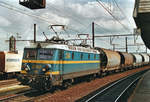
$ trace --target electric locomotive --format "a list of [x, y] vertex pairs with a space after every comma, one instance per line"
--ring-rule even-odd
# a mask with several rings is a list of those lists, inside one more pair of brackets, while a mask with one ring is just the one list
[[43, 42], [37, 42], [28, 47], [25, 47], [24, 50], [23, 60], [21, 73], [18, 79], [22, 84], [27, 85], [28, 85], [33, 88], [40, 89], [48, 90], [52, 88], [53, 86], [62, 85], [66, 85], [66, 83], [72, 83], [76, 77], [77, 78], [78, 78], [83, 76], [92, 75], [99, 73], [100, 73], [100, 52], [97, 50], [93, 49], [89, 47], [76, 46], [63, 44], [45, 43], [47, 42], [41, 43]]

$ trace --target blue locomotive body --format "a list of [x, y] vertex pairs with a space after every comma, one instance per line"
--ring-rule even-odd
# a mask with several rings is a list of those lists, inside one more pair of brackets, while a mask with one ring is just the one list
[[90, 70], [100, 69], [100, 59], [99, 54], [89, 53], [85, 52], [71, 51], [64, 51], [63, 60], [64, 61], [63, 64], [63, 70], [61, 74], [68, 74], [70, 73], [83, 71]]
[[35, 47], [25, 48], [24, 51], [24, 55], [23, 59], [21, 75], [18, 79], [20, 81], [24, 84], [27, 84], [34, 88], [50, 89], [52, 86], [56, 85], [60, 85], [64, 83], [66, 81], [71, 80], [71, 81], [75, 78], [83, 76], [89, 75], [100, 72], [100, 58], [99, 51], [91, 49], [92, 48], [87, 48], [75, 46], [63, 45], [48, 45], [42, 44], [40, 48], [36, 47], [37, 45]]

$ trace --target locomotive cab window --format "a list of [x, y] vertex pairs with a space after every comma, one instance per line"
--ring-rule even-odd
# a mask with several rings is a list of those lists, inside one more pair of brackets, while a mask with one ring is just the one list
[[24, 55], [24, 59], [32, 59], [30, 60], [34, 59], [32, 60], [36, 59], [37, 55], [37, 51], [33, 49], [27, 49], [26, 51], [25, 49]]
[[39, 52], [39, 59], [41, 60], [45, 60], [52, 59], [53, 58], [54, 50], [52, 49], [40, 49]]

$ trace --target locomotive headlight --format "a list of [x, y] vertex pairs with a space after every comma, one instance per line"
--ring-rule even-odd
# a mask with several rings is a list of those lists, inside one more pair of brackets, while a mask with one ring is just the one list
[[27, 64], [24, 68], [24, 70], [29, 71], [30, 69], [30, 68]]
[[26, 71], [28, 71], [28, 68], [25, 68]]
[[41, 70], [44, 72], [47, 70], [44, 68]]
[[51, 64], [49, 64], [45, 65], [45, 67], [41, 70], [44, 72], [48, 72], [46, 71], [50, 70], [51, 66], [52, 68]]

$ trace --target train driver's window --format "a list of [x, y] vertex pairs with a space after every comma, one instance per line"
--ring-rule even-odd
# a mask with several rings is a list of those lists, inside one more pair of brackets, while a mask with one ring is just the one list
[[32, 50], [28, 50], [27, 52], [26, 50], [26, 54], [25, 58], [28, 59], [36, 59], [37, 54], [36, 51]]
[[53, 58], [54, 50], [52, 49], [40, 49], [39, 54], [39, 59], [44, 60], [52, 59]]

